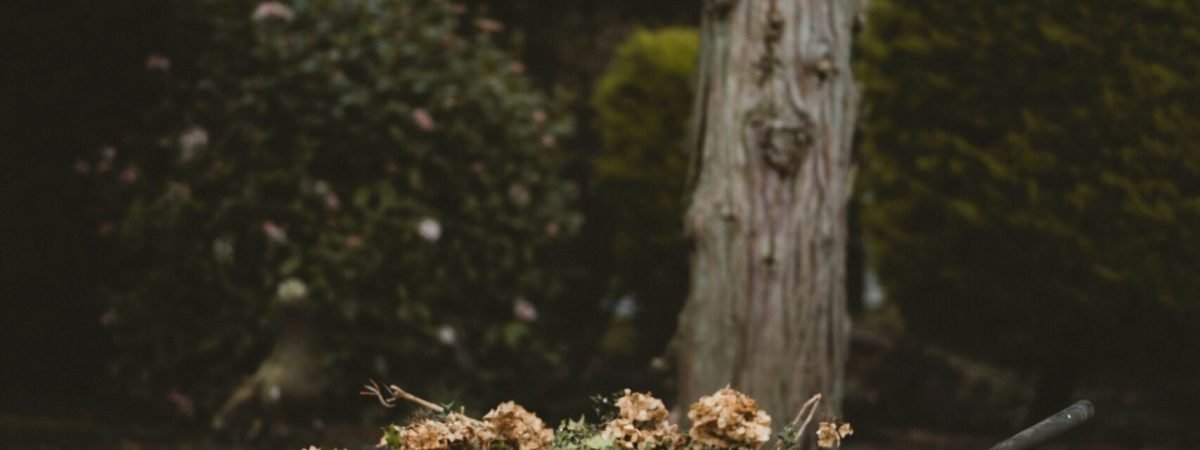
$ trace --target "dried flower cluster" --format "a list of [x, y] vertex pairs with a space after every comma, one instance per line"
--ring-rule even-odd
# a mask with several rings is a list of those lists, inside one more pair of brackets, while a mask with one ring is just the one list
[[537, 450], [548, 448], [554, 437], [553, 431], [544, 424], [542, 420], [516, 403], [510, 401], [501, 404], [485, 415], [484, 419], [492, 428], [497, 435], [497, 439], [502, 440], [521, 450]]
[[820, 422], [817, 432], [818, 445], [823, 448], [831, 448], [840, 447], [842, 440], [846, 437], [853, 434], [853, 429], [849, 423], [844, 423], [839, 426], [833, 422]]
[[[496, 440], [497, 436], [490, 423], [478, 421], [457, 413], [450, 413], [444, 420], [426, 419], [420, 420], [403, 427], [392, 426], [398, 438], [400, 450], [443, 450], [453, 448], [466, 448], [485, 449], [490, 447], [492, 442]], [[386, 435], [379, 445], [387, 445]]]
[[626, 389], [623, 396], [615, 402], [619, 410], [618, 416], [609, 422], [602, 432], [603, 436], [612, 440], [616, 446], [628, 449], [646, 450], [656, 448], [675, 448], [682, 440], [676, 425], [668, 423], [668, 411], [661, 400], [648, 394], [634, 393]]
[[769, 440], [771, 432], [769, 415], [758, 409], [755, 401], [741, 392], [725, 387], [712, 395], [703, 397], [691, 406], [688, 416], [693, 425], [689, 434], [695, 444], [725, 448], [741, 448], [756, 449]]
[[[617, 407], [616, 415], [602, 425], [591, 425], [581, 420], [564, 422], [559, 428], [558, 436], [536, 415], [513, 402], [502, 403], [486, 414], [481, 422], [456, 412], [447, 414], [440, 419], [422, 419], [404, 427], [390, 426], [380, 444], [387, 445], [393, 450], [475, 450], [497, 448], [520, 450], [594, 450], [605, 449], [638, 450], [757, 450], [771, 438], [771, 419], [752, 398], [727, 386], [712, 395], [703, 397], [691, 406], [688, 415], [693, 425], [686, 437], [669, 420], [669, 412], [661, 400], [647, 393], [635, 393], [628, 389], [612, 403], [603, 402]], [[395, 386], [389, 386], [386, 391], [373, 382], [362, 394], [378, 397], [384, 405], [391, 406], [399, 399], [405, 399], [444, 414], [445, 408], [414, 396]], [[799, 440], [820, 399], [816, 394], [802, 409], [795, 422], [787, 427], [778, 448], [794, 448], [805, 441]], [[850, 423], [820, 422], [816, 435], [818, 445], [823, 448], [839, 447], [844, 439], [854, 433]], [[809, 416], [796, 428], [806, 409]]]

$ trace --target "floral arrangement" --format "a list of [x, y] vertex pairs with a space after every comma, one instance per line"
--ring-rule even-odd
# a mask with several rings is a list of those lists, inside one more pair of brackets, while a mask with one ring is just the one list
[[[395, 385], [382, 387], [372, 381], [362, 394], [377, 397], [385, 406], [392, 407], [400, 400], [412, 402], [434, 411], [436, 416], [415, 420], [405, 425], [388, 425], [377, 448], [392, 450], [707, 450], [725, 449], [758, 450], [772, 438], [771, 417], [759, 409], [754, 399], [728, 386], [691, 404], [687, 415], [692, 427], [686, 434], [669, 421], [670, 413], [662, 401], [648, 393], [633, 392], [627, 388], [610, 403], [617, 409], [603, 418], [602, 423], [590, 424], [581, 419], [564, 421], [553, 431], [534, 413], [511, 401], [499, 404], [480, 420], [420, 398]], [[812, 420], [822, 396], [817, 394], [804, 404], [794, 420], [776, 435], [774, 450], [793, 450], [801, 448], [807, 443], [805, 431]], [[820, 448], [837, 448], [854, 431], [849, 423], [832, 422], [820, 422], [813, 436]], [[315, 446], [305, 450], [319, 450]]]

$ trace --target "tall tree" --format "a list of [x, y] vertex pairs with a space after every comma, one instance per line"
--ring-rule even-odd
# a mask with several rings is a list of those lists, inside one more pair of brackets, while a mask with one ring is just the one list
[[821, 392], [836, 412], [841, 397], [843, 368], [847, 354], [849, 323], [846, 312], [845, 273], [846, 212], [852, 185], [851, 143], [859, 98], [850, 67], [852, 31], [858, 16], [859, 2], [843, 0], [782, 0], [756, 1], [709, 0], [702, 21], [700, 57], [692, 127], [691, 203], [685, 217], [685, 228], [694, 240], [690, 292], [675, 342], [679, 359], [680, 399], [692, 399], [729, 383], [755, 397], [777, 423], [787, 422], [809, 396]]

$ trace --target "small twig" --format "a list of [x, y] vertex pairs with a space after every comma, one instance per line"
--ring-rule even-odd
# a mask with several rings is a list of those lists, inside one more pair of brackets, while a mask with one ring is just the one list
[[[807, 426], [811, 421], [822, 397], [819, 392], [804, 403], [793, 420], [789, 425], [794, 427], [804, 417], [803, 422], [795, 432], [795, 436], [802, 436]], [[783, 445], [782, 439], [776, 443], [775, 450], [781, 450]], [[803, 413], [808, 410], [807, 416]]]
[[403, 399], [427, 408], [439, 413], [442, 413], [446, 410], [441, 406], [418, 397], [410, 393], [395, 385], [388, 385], [386, 388], [390, 397], [385, 398], [381, 388], [374, 380], [370, 380], [370, 385], [364, 385], [364, 390], [359, 393], [365, 396], [376, 396], [385, 407], [394, 407], [396, 400]]
[[370, 380], [370, 385], [364, 385], [364, 391], [360, 391], [360, 395], [367, 396], [373, 396], [377, 398], [384, 407], [391, 408], [395, 406], [395, 397], [385, 398], [384, 395], [379, 386], [374, 380]]
[[[439, 413], [445, 413], [447, 409], [442, 406], [423, 399], [408, 392], [396, 385], [389, 385], [386, 387], [387, 395], [384, 394], [383, 389], [374, 380], [370, 380], [370, 385], [364, 385], [364, 390], [359, 393], [365, 396], [374, 396], [386, 407], [390, 408], [395, 406], [397, 400], [403, 399], [419, 405]], [[466, 408], [461, 408], [457, 415], [468, 421], [476, 423], [483, 423], [480, 420], [469, 417], [464, 414]]]

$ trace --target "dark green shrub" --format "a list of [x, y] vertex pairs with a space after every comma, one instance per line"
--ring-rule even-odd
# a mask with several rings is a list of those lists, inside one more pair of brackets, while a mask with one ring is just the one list
[[563, 345], [541, 337], [546, 318], [537, 318], [537, 308], [559, 308], [563, 283], [558, 268], [546, 262], [560, 240], [573, 234], [582, 221], [574, 209], [575, 188], [559, 176], [563, 152], [557, 144], [571, 129], [556, 103], [534, 90], [506, 54], [488, 40], [493, 23], [459, 15], [449, 2], [416, 0], [298, 0], [289, 4], [204, 1], [181, 7], [183, 34], [207, 37], [180, 45], [195, 52], [170, 60], [152, 58], [147, 64], [152, 80], [145, 88], [160, 90], [163, 104], [148, 114], [143, 128], [79, 166], [94, 177], [102, 233], [109, 236], [112, 258], [101, 262], [111, 268], [105, 296], [106, 318], [121, 353], [115, 374], [137, 393], [157, 399], [171, 389], [196, 398], [202, 411], [210, 410], [235, 381], [252, 369], [269, 344], [266, 317], [274, 298], [304, 290], [314, 309], [322, 366], [337, 394], [353, 398], [353, 389], [368, 377], [387, 377], [426, 389], [438, 385], [461, 387], [467, 397], [483, 400], [540, 389], [529, 377], [547, 382], [565, 375], [557, 363]]
[[[618, 328], [636, 334], [622, 339], [626, 348], [636, 340], [639, 359], [659, 354], [672, 334], [678, 311], [686, 295], [687, 283], [687, 246], [682, 234], [682, 224], [687, 158], [683, 145], [692, 99], [691, 79], [697, 59], [698, 35], [693, 29], [667, 28], [653, 31], [637, 30], [620, 47], [598, 84], [591, 100], [596, 112], [596, 124], [603, 140], [603, 150], [593, 161], [594, 195], [588, 222], [598, 237], [595, 242], [607, 259], [600, 263], [613, 276], [608, 285], [614, 296], [630, 295], [637, 300], [637, 325], [634, 329]], [[610, 351], [623, 346], [610, 338]]]
[[869, 113], [864, 140], [868, 167], [864, 215], [874, 260], [890, 300], [897, 302], [911, 331], [954, 348], [1013, 366], [1040, 369], [1044, 380], [1070, 379], [1091, 368], [1188, 367], [1196, 360], [1177, 356], [1194, 352], [1200, 242], [1200, 155], [1195, 143], [1200, 139], [1200, 58], [1200, 8], [1184, 2], [1120, 1], [1097, 3], [1061, 2], [875, 2], [861, 65]]

